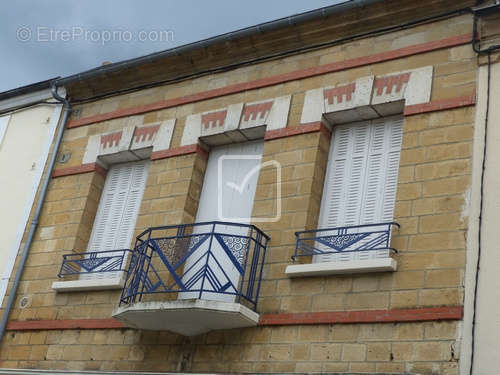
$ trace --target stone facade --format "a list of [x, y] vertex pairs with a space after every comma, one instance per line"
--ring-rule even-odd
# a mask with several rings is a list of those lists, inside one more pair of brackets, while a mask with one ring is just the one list
[[[75, 106], [59, 152], [72, 154], [67, 163], [57, 165], [9, 323], [0, 351], [1, 367], [53, 369], [213, 372], [355, 372], [457, 374], [460, 351], [460, 318], [442, 320], [421, 315], [411, 320], [400, 316], [391, 321], [363, 323], [359, 318], [344, 322], [300, 324], [303, 313], [417, 309], [463, 306], [467, 224], [475, 109], [474, 102], [477, 67], [476, 57], [469, 44], [472, 17], [464, 15], [331, 47], [177, 83]], [[289, 321], [281, 325], [262, 324], [255, 328], [212, 332], [191, 339], [166, 332], [152, 332], [113, 327], [85, 328], [57, 326], [57, 321], [101, 319], [109, 320], [121, 291], [94, 291], [57, 293], [50, 287], [57, 277], [63, 253], [85, 251], [106, 175], [104, 168], [84, 161], [91, 137], [120, 131], [134, 124], [148, 126], [175, 120], [170, 145], [157, 153], [154, 149], [144, 196], [136, 226], [136, 235], [148, 227], [194, 222], [209, 150], [183, 143], [186, 123], [193, 114], [207, 113], [241, 103], [257, 103], [290, 95], [286, 127], [266, 129], [263, 161], [276, 160], [282, 165], [282, 207], [280, 220], [257, 225], [271, 237], [257, 311], [264, 316], [291, 314]], [[308, 90], [337, 87], [366, 76], [386, 77], [425, 67], [432, 67], [432, 90], [429, 102], [406, 109], [394, 218], [402, 228], [392, 236], [392, 247], [399, 249], [397, 272], [289, 279], [284, 273], [295, 248], [295, 231], [317, 228], [331, 132], [324, 124], [304, 124], [301, 120]], [[330, 66], [322, 74], [303, 75], [263, 87], [195, 100], [187, 103], [131, 114], [130, 109], [246, 82], [265, 79], [317, 67]], [[263, 169], [259, 177], [253, 212], [255, 216], [273, 216], [276, 212], [276, 175]], [[42, 320], [42, 325], [35, 329], [18, 323]], [[20, 301], [27, 296], [27, 306], [21, 308]]]

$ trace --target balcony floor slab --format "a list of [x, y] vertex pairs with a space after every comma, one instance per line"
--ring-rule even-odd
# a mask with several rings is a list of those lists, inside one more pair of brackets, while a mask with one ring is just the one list
[[126, 325], [137, 329], [162, 331], [166, 330], [186, 336], [194, 336], [214, 330], [239, 328], [257, 326], [259, 319], [259, 314], [238, 303], [196, 299], [157, 302], [139, 302], [126, 306], [118, 307], [113, 313], [113, 317], [121, 321]]

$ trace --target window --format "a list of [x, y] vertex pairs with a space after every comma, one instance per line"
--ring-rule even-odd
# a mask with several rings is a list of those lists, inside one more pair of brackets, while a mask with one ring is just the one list
[[[130, 246], [146, 183], [148, 173], [149, 161], [145, 161], [133, 162], [113, 165], [108, 172], [87, 249], [88, 252], [98, 252], [130, 248]], [[109, 278], [120, 277], [119, 272], [111, 272], [101, 273], [97, 272], [80, 276], [82, 279], [87, 278], [95, 279], [101, 277]]]
[[[255, 174], [255, 169], [260, 166], [264, 143], [256, 141], [216, 147], [210, 151], [196, 218], [196, 223], [217, 221], [250, 223], [259, 172]], [[243, 239], [231, 236], [248, 236], [248, 228], [225, 225], [217, 225], [217, 232], [227, 235], [230, 240], [235, 242], [234, 247], [229, 245], [227, 251], [216, 241], [207, 241], [188, 257], [184, 266], [183, 283], [194, 289], [198, 289], [202, 286], [204, 271], [209, 275], [210, 282], [216, 285], [227, 285], [232, 284], [235, 288], [227, 291], [237, 290], [240, 279], [240, 273], [228, 254], [229, 248], [234, 249], [238, 248], [238, 242]], [[204, 291], [200, 298], [230, 302], [234, 302], [235, 298], [234, 294], [215, 293]], [[181, 299], [198, 298], [198, 292], [181, 292], [177, 298]], [[205, 263], [201, 260], [209, 253], [213, 256], [207, 261], [206, 270], [203, 269]], [[212, 225], [197, 228], [200, 232], [212, 230]], [[218, 164], [223, 156], [232, 156], [224, 163]], [[241, 191], [230, 183], [244, 184]], [[218, 188], [222, 189], [221, 194], [222, 202], [218, 201]], [[243, 246], [239, 250], [248, 251], [247, 247]], [[214, 286], [214, 291], [218, 288]]]
[[[339, 227], [386, 223], [393, 220], [401, 144], [403, 119], [397, 116], [335, 127], [329, 153], [329, 157], [323, 192], [319, 221], [319, 228], [334, 228]], [[357, 260], [369, 258], [387, 257], [389, 249], [379, 251], [333, 252], [326, 254], [322, 254], [314, 256], [314, 262]]]

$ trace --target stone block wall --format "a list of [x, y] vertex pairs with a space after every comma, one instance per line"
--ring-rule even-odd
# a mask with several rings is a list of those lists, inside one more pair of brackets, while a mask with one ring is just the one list
[[[462, 16], [442, 21], [177, 83], [76, 106], [64, 138], [61, 152], [72, 153], [67, 164], [58, 164], [26, 266], [6, 336], [0, 347], [0, 367], [20, 368], [153, 371], [260, 372], [356, 372], [457, 374], [460, 345], [460, 314], [464, 292], [465, 248], [473, 139], [474, 97], [477, 65], [466, 35], [472, 28], [471, 17]], [[189, 339], [166, 332], [143, 332], [111, 325], [111, 314], [118, 301], [120, 291], [97, 291], [57, 293], [50, 286], [56, 281], [62, 254], [86, 249], [106, 173], [99, 166], [82, 164], [89, 137], [125, 128], [131, 124], [147, 125], [176, 118], [170, 148], [158, 158], [152, 158], [135, 234], [149, 227], [194, 222], [209, 150], [180, 145], [187, 116], [237, 104], [285, 96], [292, 95], [286, 128], [266, 132], [263, 161], [275, 160], [282, 165], [282, 207], [280, 220], [256, 225], [271, 236], [257, 310], [263, 319], [257, 328], [213, 332]], [[405, 111], [404, 128], [395, 213], [401, 229], [393, 234], [392, 244], [397, 250], [398, 271], [388, 273], [289, 279], [284, 273], [295, 247], [295, 230], [316, 229], [331, 133], [323, 124], [300, 125], [306, 91], [353, 81], [362, 76], [383, 75], [432, 65], [433, 71], [431, 102]], [[276, 215], [276, 172], [265, 168], [260, 172], [253, 210], [254, 217]], [[209, 91], [246, 82], [270, 80], [264, 85], [216, 96]], [[343, 318], [304, 323], [304, 319], [315, 314], [360, 312]], [[377, 311], [390, 317], [377, 324], [362, 317]], [[437, 311], [455, 308], [455, 317], [442, 319]], [[154, 104], [156, 109], [132, 114], [129, 109]], [[329, 65], [322, 74], [306, 74], [307, 69]], [[288, 314], [281, 325], [265, 323]], [[202, 92], [200, 99], [189, 101], [186, 97]], [[175, 98], [183, 98], [177, 106], [167, 104]], [[21, 308], [20, 299], [27, 296], [28, 305]], [[276, 76], [283, 77], [274, 84], [268, 83]], [[166, 100], [164, 107], [155, 105]], [[415, 314], [408, 318], [405, 311]], [[73, 325], [67, 320], [79, 320]]]

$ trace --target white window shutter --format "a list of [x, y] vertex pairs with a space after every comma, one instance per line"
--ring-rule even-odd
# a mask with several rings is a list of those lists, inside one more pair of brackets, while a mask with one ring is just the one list
[[386, 159], [386, 176], [383, 195], [383, 209], [381, 215], [381, 221], [390, 222], [393, 220], [397, 187], [400, 156], [400, 152], [402, 143], [403, 127], [403, 118], [394, 118], [387, 121], [386, 127], [390, 128], [386, 131], [389, 133], [387, 137], [389, 139], [388, 152]]
[[10, 119], [10, 115], [8, 115], [0, 117], [0, 147], [1, 147], [3, 139], [7, 130], [8, 124]]
[[[89, 252], [95, 252], [126, 249], [130, 247], [133, 234], [147, 178], [149, 162], [144, 161], [113, 165], [109, 170], [102, 193], [87, 250]], [[82, 279], [108, 278], [119, 277], [119, 272], [109, 272], [101, 274], [97, 273], [85, 275], [80, 275]], [[107, 253], [102, 256], [114, 255], [112, 253]]]
[[344, 188], [347, 189], [346, 196], [344, 220], [341, 220], [340, 226], [347, 226], [358, 225], [362, 214], [361, 210], [362, 206], [363, 191], [365, 183], [365, 176], [367, 159], [366, 157], [368, 150], [370, 139], [370, 123], [363, 123], [351, 127], [352, 136], [351, 137], [351, 148], [350, 152], [347, 156], [350, 165], [347, 171], [347, 178], [344, 182]]
[[148, 173], [148, 162], [141, 162], [132, 164], [131, 179], [129, 183], [128, 195], [124, 207], [124, 209], [120, 225], [118, 229], [115, 245], [115, 249], [123, 249], [131, 247], [131, 241], [140, 207]]
[[[341, 126], [334, 128], [332, 144], [330, 150], [320, 213], [319, 228], [328, 228], [366, 224], [375, 224], [392, 221], [396, 195], [399, 160], [402, 138], [402, 128], [403, 120], [399, 117], [395, 117]], [[340, 261], [375, 257], [388, 256], [388, 251], [383, 252], [349, 253], [338, 253], [316, 256], [313, 261]], [[323, 249], [322, 245], [316, 243], [316, 247]], [[327, 232], [323, 234], [334, 234]]]

